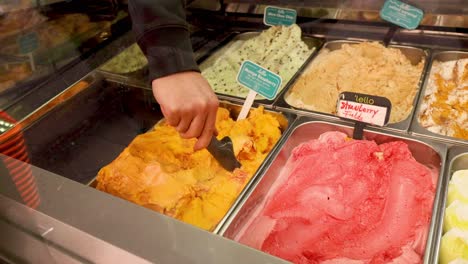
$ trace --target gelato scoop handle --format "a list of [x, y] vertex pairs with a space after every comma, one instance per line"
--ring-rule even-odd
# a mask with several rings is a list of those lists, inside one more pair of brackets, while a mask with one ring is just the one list
[[223, 168], [229, 171], [233, 171], [236, 168], [240, 168], [241, 165], [234, 155], [233, 147], [233, 143], [229, 137], [225, 137], [219, 141], [216, 137], [213, 136], [210, 143], [207, 147], [207, 149], [213, 156]]

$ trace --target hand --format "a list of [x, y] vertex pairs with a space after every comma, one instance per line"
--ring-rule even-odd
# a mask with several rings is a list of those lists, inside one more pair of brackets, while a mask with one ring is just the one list
[[196, 150], [204, 148], [209, 144], [212, 136], [216, 133], [215, 128], [216, 114], [219, 103], [217, 98], [209, 84], [200, 73], [191, 71], [178, 73], [156, 79], [152, 81], [152, 87], [153, 93], [160, 106], [168, 124], [175, 127], [183, 138], [198, 138], [194, 148]]

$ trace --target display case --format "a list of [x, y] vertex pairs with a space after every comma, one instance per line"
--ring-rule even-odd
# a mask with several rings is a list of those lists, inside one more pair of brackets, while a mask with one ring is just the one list
[[[183, 139], [167, 124], [152, 92], [147, 59], [135, 41], [126, 2], [25, 1], [0, 3], [0, 108], [0, 147], [2, 155], [0, 199], [0, 225], [7, 239], [0, 243], [0, 260], [9, 263], [32, 262], [37, 255], [43, 262], [74, 263], [88, 262], [175, 263], [391, 263], [447, 263], [468, 253], [450, 249], [468, 246], [465, 241], [447, 242], [452, 236], [463, 237], [464, 225], [456, 226], [448, 215], [464, 223], [463, 214], [448, 211], [454, 172], [465, 170], [468, 151], [468, 3], [464, 0], [436, 1], [404, 1], [424, 11], [424, 15], [416, 29], [405, 29], [382, 19], [380, 13], [385, 1], [221, 1], [197, 0], [188, 2], [186, 10], [195, 60], [220, 101], [217, 123], [219, 137], [229, 135], [234, 143], [234, 153], [243, 166], [233, 172], [223, 170], [206, 150], [193, 152], [193, 140]], [[340, 93], [346, 91], [386, 97], [392, 102], [390, 122], [384, 126], [367, 125], [363, 132], [363, 141], [351, 140], [356, 123], [336, 116], [336, 103]], [[282, 85], [273, 101], [257, 96], [247, 120], [235, 121], [249, 91], [235, 80], [244, 60], [251, 60], [282, 78]], [[296, 23], [290, 27], [265, 25], [263, 16], [267, 5], [296, 10]], [[461, 190], [457, 197], [462, 212], [468, 192]], [[448, 236], [447, 221], [463, 231]], [[314, 154], [305, 165], [299, 162]]]

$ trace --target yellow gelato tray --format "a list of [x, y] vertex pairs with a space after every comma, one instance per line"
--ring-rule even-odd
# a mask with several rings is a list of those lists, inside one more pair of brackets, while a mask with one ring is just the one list
[[[265, 157], [256, 170], [255, 171], [255, 167], [252, 167], [254, 163], [244, 163], [242, 168], [238, 172], [234, 171], [233, 176], [230, 177], [235, 177], [238, 181], [242, 182], [239, 177], [242, 175], [247, 175], [247, 172], [251, 173], [254, 171], [253, 176], [246, 178], [245, 183], [241, 183], [242, 186], [240, 187], [239, 192], [235, 197], [231, 205], [224, 204], [224, 207], [228, 207], [227, 211], [220, 212], [214, 213], [207, 213], [207, 216], [196, 216], [196, 212], [198, 212], [197, 206], [198, 200], [194, 198], [194, 202], [188, 202], [187, 204], [184, 202], [180, 204], [184, 204], [181, 208], [178, 201], [174, 207], [168, 204], [167, 207], [162, 208], [157, 206], [166, 203], [162, 196], [157, 198], [153, 198], [158, 200], [147, 200], [149, 201], [141, 204], [148, 208], [152, 209], [159, 212], [163, 212], [168, 215], [176, 218], [182, 221], [198, 225], [203, 228], [213, 232], [217, 233], [227, 217], [229, 217], [233, 207], [243, 199], [243, 196], [246, 190], [248, 190], [251, 184], [256, 181], [256, 179], [269, 159], [270, 156], [280, 144], [281, 140], [283, 136], [280, 136], [275, 144], [271, 145], [271, 149], [269, 153], [265, 153]], [[105, 188], [106, 192], [110, 192], [110, 193], [122, 198], [127, 199], [124, 193], [131, 191], [126, 189], [119, 192], [116, 191], [121, 187], [113, 187], [109, 184], [119, 179], [124, 180], [121, 175], [125, 175], [125, 172], [119, 172], [118, 169], [120, 165], [115, 165], [112, 167], [112, 163], [117, 162], [116, 164], [121, 164], [121, 161], [117, 161], [122, 158], [126, 160], [129, 154], [122, 154], [125, 153], [129, 153], [129, 150], [125, 149], [111, 164], [104, 167], [99, 174], [102, 179], [107, 179], [100, 183], [98, 183], [98, 177], [95, 178], [88, 183], [88, 185], [94, 188], [99, 188]], [[269, 109], [262, 110], [268, 115], [278, 122], [280, 134], [282, 135], [286, 134], [290, 126], [296, 118], [296, 114], [287, 113], [283, 113]], [[184, 181], [189, 181], [187, 182], [181, 182], [176, 173], [174, 176], [164, 176], [166, 177], [170, 177], [171, 181], [175, 178], [175, 183], [179, 180], [179, 181], [176, 185], [172, 186], [177, 189], [178, 188], [183, 185], [188, 184], [193, 188], [193, 191], [197, 190], [203, 187], [200, 187], [198, 181], [202, 181], [202, 186], [206, 186], [203, 188], [214, 188], [212, 187], [208, 187], [212, 180], [194, 178], [198, 182], [194, 182], [195, 185], [190, 185], [192, 181], [191, 178], [188, 173], [192, 170], [196, 171], [197, 169], [194, 167], [193, 169], [189, 169], [186, 171], [181, 171], [180, 173], [187, 174]], [[229, 113], [229, 117], [235, 120], [239, 114], [241, 109], [241, 105], [236, 104], [228, 102], [223, 101], [219, 103], [221, 108], [227, 109]], [[163, 135], [167, 136], [170, 131], [170, 128], [163, 124], [163, 119], [155, 123], [159, 126], [163, 126], [159, 129], [152, 129], [154, 126], [149, 130], [149, 133], [155, 133], [160, 130], [162, 136]], [[223, 188], [228, 188], [223, 196], [222, 194], [223, 199], [219, 200], [214, 200], [212, 201], [214, 208], [218, 208], [216, 205], [221, 201], [228, 201], [228, 194], [232, 192], [232, 187], [222, 187]], [[202, 157], [206, 153], [202, 152], [195, 152], [197, 153], [192, 153], [193, 161], [184, 158], [181, 160], [186, 160], [191, 164]], [[226, 185], [220, 185], [224, 180], [220, 180], [226, 177], [223, 175], [227, 173], [220, 171], [218, 171], [215, 178], [221, 177], [219, 179], [220, 183], [215, 183], [218, 181], [215, 181], [214, 186], [219, 186], [215, 188], [223, 186], [228, 186]], [[173, 151], [182, 152], [176, 155], [183, 155], [185, 152], [185, 150], [176, 150], [176, 143], [172, 143], [175, 144], [169, 148], [174, 148]], [[258, 142], [254, 140], [254, 144], [257, 144], [255, 148], [262, 149], [261, 145], [264, 144], [262, 143], [260, 137]], [[164, 159], [162, 156], [161, 166], [169, 166], [162, 162], [167, 158], [173, 154], [166, 153]], [[208, 168], [204, 168], [207, 170], [215, 169], [213, 164], [207, 161], [206, 160]], [[213, 199], [219, 195], [217, 194], [211, 194], [210, 190], [207, 195]], [[247, 155], [251, 155], [250, 152], [244, 152], [240, 151], [237, 155]], [[131, 200], [130, 201], [135, 203], [140, 204], [140, 198], [135, 198], [135, 201]], [[233, 139], [233, 143], [240, 140], [243, 142], [243, 138]], [[213, 216], [217, 216], [218, 214], [222, 214], [222, 218], [218, 219]], [[130, 148], [131, 144], [138, 144], [133, 142], [135, 138], [127, 148]], [[158, 186], [160, 185], [157, 185], [153, 188], [163, 188]], [[175, 173], [168, 171], [164, 174]], [[239, 129], [239, 127], [233, 127], [234, 130]], [[236, 145], [234, 145], [234, 150], [236, 153]], [[212, 222], [216, 223], [215, 226], [211, 225]], [[136, 164], [140, 164], [135, 166], [140, 166], [142, 165], [139, 163], [133, 163]], [[167, 187], [164, 192], [169, 192]], [[184, 200], [189, 198], [184, 195]], [[210, 206], [206, 205], [207, 208], [211, 208], [211, 202]], [[213, 227], [211, 228], [207, 228], [208, 225]], [[99, 184], [102, 184], [102, 187], [99, 187]], [[182, 146], [186, 146], [184, 142]], [[244, 142], [242, 146], [246, 146]], [[132, 178], [134, 182], [136, 178]], [[170, 139], [169, 136], [166, 141]], [[127, 166], [134, 166], [130, 164]], [[124, 181], [128, 181], [130, 179], [127, 179]], [[258, 119], [260, 120], [266, 120], [264, 119]], [[175, 140], [170, 142], [176, 142]], [[154, 151], [159, 153], [160, 151]], [[143, 153], [138, 155], [144, 155]], [[132, 157], [130, 160], [134, 160]], [[172, 162], [167, 164], [172, 164], [173, 160]], [[208, 210], [214, 210], [213, 208]], [[202, 158], [205, 160], [207, 158]], [[150, 205], [150, 201], [151, 201], [151, 207]], [[114, 174], [115, 176], [111, 175]], [[260, 121], [258, 122], [264, 122]], [[257, 160], [257, 158], [254, 159]], [[147, 190], [150, 191], [150, 189]]]
[[[442, 182], [442, 188], [439, 207], [437, 212], [438, 220], [434, 232], [432, 254], [432, 259], [431, 264], [446, 263], [446, 260], [453, 256], [461, 253], [459, 250], [465, 248], [466, 250], [466, 240], [460, 239], [458, 245], [451, 245], [446, 241], [442, 242], [443, 235], [447, 233], [444, 227], [446, 218], [446, 209], [449, 205], [448, 198], [454, 199], [457, 195], [455, 190], [453, 194], [449, 194], [449, 184], [455, 172], [462, 170], [468, 170], [468, 147], [455, 146], [448, 149], [447, 164], [443, 181]], [[467, 213], [461, 208], [454, 206], [453, 210], [456, 214], [460, 213]], [[459, 224], [467, 221], [461, 215], [461, 219], [455, 220], [451, 219], [452, 223], [458, 222]], [[462, 185], [458, 186], [463, 188], [459, 190], [468, 196], [468, 190], [464, 189]], [[448, 254], [451, 250], [453, 255]], [[447, 245], [442, 245], [443, 243], [447, 243]], [[465, 244], [465, 247], [460, 245]], [[464, 251], [465, 255], [466, 257], [466, 251]]]
[[[327, 112], [316, 110], [318, 106], [307, 106], [306, 103], [298, 103], [293, 100], [291, 95], [296, 85], [301, 84], [305, 84], [305, 75], [310, 71], [313, 66], [320, 65], [317, 61], [323, 55], [322, 64], [329, 61], [324, 57], [333, 52], [362, 43], [371, 43], [367, 41], [347, 40], [333, 40], [325, 43], [317, 54], [316, 54], [296, 77], [285, 92], [279, 97], [273, 106], [283, 110], [290, 110], [302, 115], [319, 116], [334, 120], [338, 119], [333, 112]], [[428, 63], [428, 50], [416, 47], [397, 45], [392, 44], [387, 47], [397, 49], [415, 68], [419, 63], [421, 70], [412, 93], [414, 98], [410, 99], [403, 99], [408, 101], [406, 114], [401, 114], [400, 121], [390, 122], [384, 129], [403, 132], [407, 132], [410, 126], [412, 118], [420, 90], [425, 74], [425, 70]], [[322, 105], [328, 94], [321, 95], [316, 94], [312, 99], [316, 105]], [[340, 72], [341, 83], [345, 78], [354, 78], [355, 74], [351, 74], [339, 68]], [[332, 98], [328, 98], [329, 103], [327, 106], [331, 111], [335, 109], [336, 101]], [[366, 93], [359, 88], [355, 88], [353, 84], [345, 82], [356, 90], [352, 92]], [[339, 91], [345, 91], [347, 88], [333, 88]], [[353, 70], [348, 64], [346, 69]], [[341, 65], [338, 60], [336, 67]], [[382, 96], [382, 94], [371, 94], [373, 95]], [[328, 80], [319, 80], [324, 83]], [[392, 105], [392, 107], [398, 107], [399, 105]], [[377, 83], [379, 78], [374, 81]], [[373, 45], [381, 45], [377, 43]], [[392, 84], [398, 86], [397, 83]], [[373, 57], [373, 54], [368, 55]]]
[[[433, 110], [444, 110], [444, 108], [450, 111], [454, 111], [456, 109], [451, 109], [453, 106], [453, 102], [451, 103], [446, 102], [440, 106], [436, 104], [436, 108], [427, 105], [427, 103], [439, 90], [433, 76], [436, 64], [441, 67], [443, 67], [442, 63], [448, 63], [468, 59], [468, 52], [458, 51], [439, 51], [432, 54], [430, 63], [419, 98], [414, 118], [413, 118], [410, 131], [415, 135], [416, 135], [451, 144], [458, 145], [468, 146], [468, 139], [459, 138], [447, 135], [451, 132], [448, 127], [440, 125], [438, 127], [436, 124], [424, 126], [421, 121], [421, 116], [426, 108], [430, 112], [436, 112]], [[467, 125], [462, 123], [463, 121], [454, 122], [452, 119], [461, 118], [461, 114], [448, 113], [446, 124], [447, 123], [453, 125]], [[450, 78], [443, 77], [452, 81], [453, 75], [462, 77], [461, 71], [454, 74], [453, 68], [450, 70], [442, 70], [445, 74], [449, 73], [451, 74]], [[456, 99], [462, 101], [463, 95], [448, 95], [449, 97], [454, 96], [458, 98], [452, 98], [451, 100]], [[457, 92], [463, 93], [463, 91], [460, 84]], [[467, 128], [463, 131], [468, 134]], [[451, 85], [448, 81], [446, 84]], [[462, 108], [460, 112], [464, 112]], [[441, 75], [441, 72], [436, 73]], [[442, 111], [442, 118], [444, 114]], [[467, 73], [465, 69], [465, 75]]]

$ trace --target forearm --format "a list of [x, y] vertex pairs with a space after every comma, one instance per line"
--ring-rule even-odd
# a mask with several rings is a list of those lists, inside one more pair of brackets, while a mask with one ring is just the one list
[[129, 9], [133, 23], [133, 27], [138, 43], [148, 58], [150, 73], [150, 80], [169, 75], [174, 73], [193, 70], [199, 71], [198, 67], [194, 59], [190, 40], [190, 36], [187, 24], [185, 20], [184, 1], [172, 0], [129, 0]]

